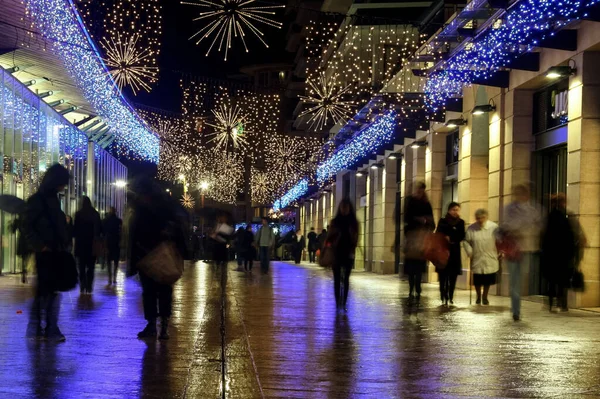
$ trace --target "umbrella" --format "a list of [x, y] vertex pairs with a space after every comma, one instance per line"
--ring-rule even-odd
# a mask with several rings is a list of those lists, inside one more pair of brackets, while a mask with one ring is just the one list
[[12, 195], [0, 195], [0, 210], [13, 214], [20, 214], [23, 210], [26, 202], [22, 199]]

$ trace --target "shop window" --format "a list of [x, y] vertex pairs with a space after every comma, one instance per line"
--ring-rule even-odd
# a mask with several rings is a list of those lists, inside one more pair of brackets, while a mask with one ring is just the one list
[[534, 103], [533, 114], [533, 125], [532, 129], [534, 134], [538, 134], [567, 124], [568, 120], [568, 79], [564, 79], [535, 93], [533, 99]]

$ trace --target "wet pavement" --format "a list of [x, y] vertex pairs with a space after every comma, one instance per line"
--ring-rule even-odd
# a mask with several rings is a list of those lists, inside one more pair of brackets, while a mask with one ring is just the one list
[[29, 341], [24, 338], [32, 290], [13, 276], [0, 276], [0, 398], [220, 398], [323, 398], [600, 398], [600, 314], [578, 310], [557, 314], [544, 311], [539, 303], [523, 302], [523, 321], [513, 323], [506, 298], [490, 297], [491, 306], [470, 306], [468, 292], [458, 292], [455, 307], [441, 308], [436, 285], [426, 285], [420, 307], [410, 306], [406, 299], [407, 285], [396, 278], [365, 273], [353, 273], [347, 314], [335, 312], [331, 273], [316, 267], [274, 263], [268, 277], [256, 270], [251, 274], [229, 270], [225, 276], [208, 264], [189, 265], [182, 280], [175, 286], [171, 338], [168, 342], [142, 342], [135, 337], [144, 326], [139, 283], [120, 274], [116, 289], [103, 287], [107, 277], [99, 271], [93, 297], [80, 297], [75, 291], [63, 294], [60, 326], [68, 341], [61, 344]]

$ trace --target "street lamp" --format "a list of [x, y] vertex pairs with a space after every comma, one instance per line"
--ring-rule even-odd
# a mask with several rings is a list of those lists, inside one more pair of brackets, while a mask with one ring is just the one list
[[115, 182], [115, 186], [118, 188], [122, 188], [126, 187], [127, 183], [126, 181], [122, 180], [118, 180]]

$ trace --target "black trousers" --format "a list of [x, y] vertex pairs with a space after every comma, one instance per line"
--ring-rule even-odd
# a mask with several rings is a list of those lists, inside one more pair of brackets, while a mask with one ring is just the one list
[[309, 250], [309, 259], [310, 263], [315, 263], [316, 259], [316, 251], [312, 250]]
[[411, 296], [416, 290], [416, 294], [419, 295], [421, 294], [421, 287], [422, 273], [423, 272], [419, 271], [417, 272], [409, 273], [408, 275], [409, 287], [409, 292]]
[[79, 256], [78, 259], [79, 274], [80, 286], [80, 290], [90, 292], [92, 292], [95, 273], [95, 266], [96, 258], [93, 256]]
[[346, 263], [341, 265], [334, 265], [333, 269], [334, 277], [334, 293], [337, 307], [344, 307], [346, 306], [349, 290], [349, 280], [352, 268], [352, 263]]
[[172, 312], [172, 299], [173, 287], [170, 285], [160, 284], [140, 272], [140, 279], [142, 286], [142, 291], [144, 314], [145, 319], [149, 321], [157, 320], [155, 319], [159, 316], [164, 319], [169, 318]]
[[556, 298], [556, 302], [554, 306], [565, 308], [568, 308], [568, 289], [565, 282], [561, 281], [549, 281], [548, 286], [548, 290], [549, 302], [550, 306], [553, 306], [553, 302], [554, 298]]
[[451, 272], [443, 271], [438, 272], [440, 293], [442, 301], [449, 300], [453, 300], [453, 296], [455, 289], [457, 278], [457, 274]]
[[118, 259], [114, 260], [108, 259], [107, 262], [108, 273], [109, 283], [116, 281], [118, 268], [119, 261]]

